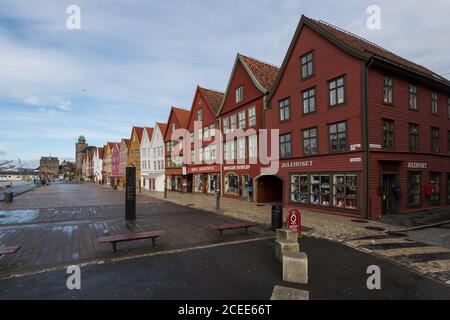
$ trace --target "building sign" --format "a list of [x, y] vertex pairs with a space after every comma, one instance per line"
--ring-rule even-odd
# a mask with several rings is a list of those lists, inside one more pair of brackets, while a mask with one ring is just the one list
[[290, 168], [307, 167], [311, 167], [313, 166], [313, 162], [312, 160], [310, 161], [296, 161], [286, 162], [281, 164], [281, 168]]
[[301, 218], [299, 210], [295, 209], [291, 209], [288, 213], [287, 220], [287, 229], [292, 230], [296, 230], [299, 235], [301, 232]]
[[350, 146], [350, 150], [353, 151], [354, 151], [359, 148], [361, 148], [361, 144], [354, 144]]
[[368, 146], [372, 149], [380, 149], [383, 147], [381, 145], [377, 144], [371, 144]]
[[228, 171], [235, 170], [246, 170], [250, 169], [250, 165], [235, 165], [233, 166], [226, 166], [225, 165], [224, 170]]
[[427, 169], [427, 163], [413, 162], [409, 162], [408, 165], [408, 169]]
[[353, 163], [358, 163], [362, 162], [362, 158], [358, 157], [360, 158], [350, 158], [350, 162]]
[[125, 216], [127, 221], [136, 221], [136, 167], [126, 167], [126, 176], [125, 209]]
[[209, 166], [191, 167], [188, 168], [188, 173], [204, 173], [213, 172], [217, 172], [220, 170], [219, 166], [215, 165], [211, 165]]

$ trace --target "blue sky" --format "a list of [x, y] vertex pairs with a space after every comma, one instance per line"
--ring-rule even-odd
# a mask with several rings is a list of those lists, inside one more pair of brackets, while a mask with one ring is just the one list
[[[84, 134], [91, 145], [102, 145], [107, 141], [117, 141], [130, 135], [131, 125], [152, 126], [155, 121], [166, 121], [171, 105], [190, 108], [196, 84], [224, 91], [237, 51], [280, 66], [301, 14], [327, 21], [366, 38], [441, 74], [450, 72], [450, 43], [449, 39], [450, 21], [447, 16], [450, 6], [449, 0], [420, 1], [416, 0], [392, 1], [344, 1], [244, 0], [134, 1], [56, 0], [50, 1], [0, 0], [0, 159], [37, 159], [42, 155], [50, 154], [61, 158], [74, 157], [74, 143], [79, 135]], [[377, 31], [366, 29], [366, 7], [372, 4], [380, 5], [382, 12], [382, 29]], [[81, 9], [81, 30], [66, 29], [67, 7], [76, 3]]]

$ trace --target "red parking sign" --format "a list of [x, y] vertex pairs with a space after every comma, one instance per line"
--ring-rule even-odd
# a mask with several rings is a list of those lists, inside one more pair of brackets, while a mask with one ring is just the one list
[[297, 232], [299, 235], [301, 232], [301, 216], [299, 210], [295, 209], [291, 209], [288, 213], [287, 220], [287, 228], [291, 230], [293, 229], [298, 231]]

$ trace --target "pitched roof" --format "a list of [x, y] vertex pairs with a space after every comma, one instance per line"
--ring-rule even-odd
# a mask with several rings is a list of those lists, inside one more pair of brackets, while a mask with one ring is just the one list
[[219, 111], [222, 101], [224, 97], [224, 93], [223, 92], [215, 91], [217, 90], [208, 89], [198, 86], [198, 88], [207, 101], [208, 103], [211, 107], [214, 113], [216, 113]]
[[164, 134], [166, 130], [167, 126], [167, 124], [163, 123], [159, 123], [157, 122], [156, 124], [159, 128], [162, 134]]
[[179, 122], [182, 128], [187, 128], [189, 120], [190, 112], [189, 110], [179, 108], [175, 107], [172, 107], [172, 109]]
[[104, 148], [99, 147], [98, 150], [98, 154], [100, 159], [103, 159], [103, 154]]
[[147, 132], [147, 136], [148, 134], [149, 139], [151, 139], [153, 134], [154, 128], [150, 128], [146, 127], [145, 129]]
[[143, 127], [139, 127], [133, 126], [133, 129], [135, 129], [139, 142], [141, 141], [144, 129]]
[[262, 87], [264, 87], [269, 92], [275, 80], [279, 70], [279, 67], [256, 59], [245, 55], [239, 54], [242, 59], [250, 70], [253, 75]]
[[125, 143], [127, 147], [128, 149], [130, 145], [130, 139], [127, 139], [123, 138], [122, 141], [125, 142]]
[[450, 81], [447, 79], [432, 71], [427, 68], [401, 57], [391, 52], [386, 49], [371, 42], [363, 38], [320, 20], [315, 20], [304, 16], [301, 18], [325, 31], [352, 48], [364, 53], [368, 53], [374, 55], [387, 61], [401, 66], [404, 68], [420, 73], [433, 78], [434, 80], [443, 82], [450, 86]]

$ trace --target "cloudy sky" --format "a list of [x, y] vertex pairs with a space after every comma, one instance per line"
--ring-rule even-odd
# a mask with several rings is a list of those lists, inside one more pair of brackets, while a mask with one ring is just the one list
[[[107, 141], [117, 141], [130, 135], [131, 125], [150, 126], [156, 121], [166, 121], [171, 105], [190, 108], [196, 84], [224, 91], [237, 51], [280, 66], [301, 14], [327, 21], [366, 38], [441, 74], [450, 73], [449, 51], [450, 0], [361, 1], [275, 0], [150, 0], [146, 1], [128, 0], [105, 1], [95, 0], [32, 0], [0, 0], [0, 159], [35, 159], [48, 154], [60, 157], [74, 157], [74, 143], [79, 135], [84, 134], [91, 145], [102, 145]], [[373, 3], [382, 9], [382, 30], [373, 31], [366, 28], [366, 8]], [[67, 30], [67, 7], [73, 3], [81, 8], [81, 30]]]

